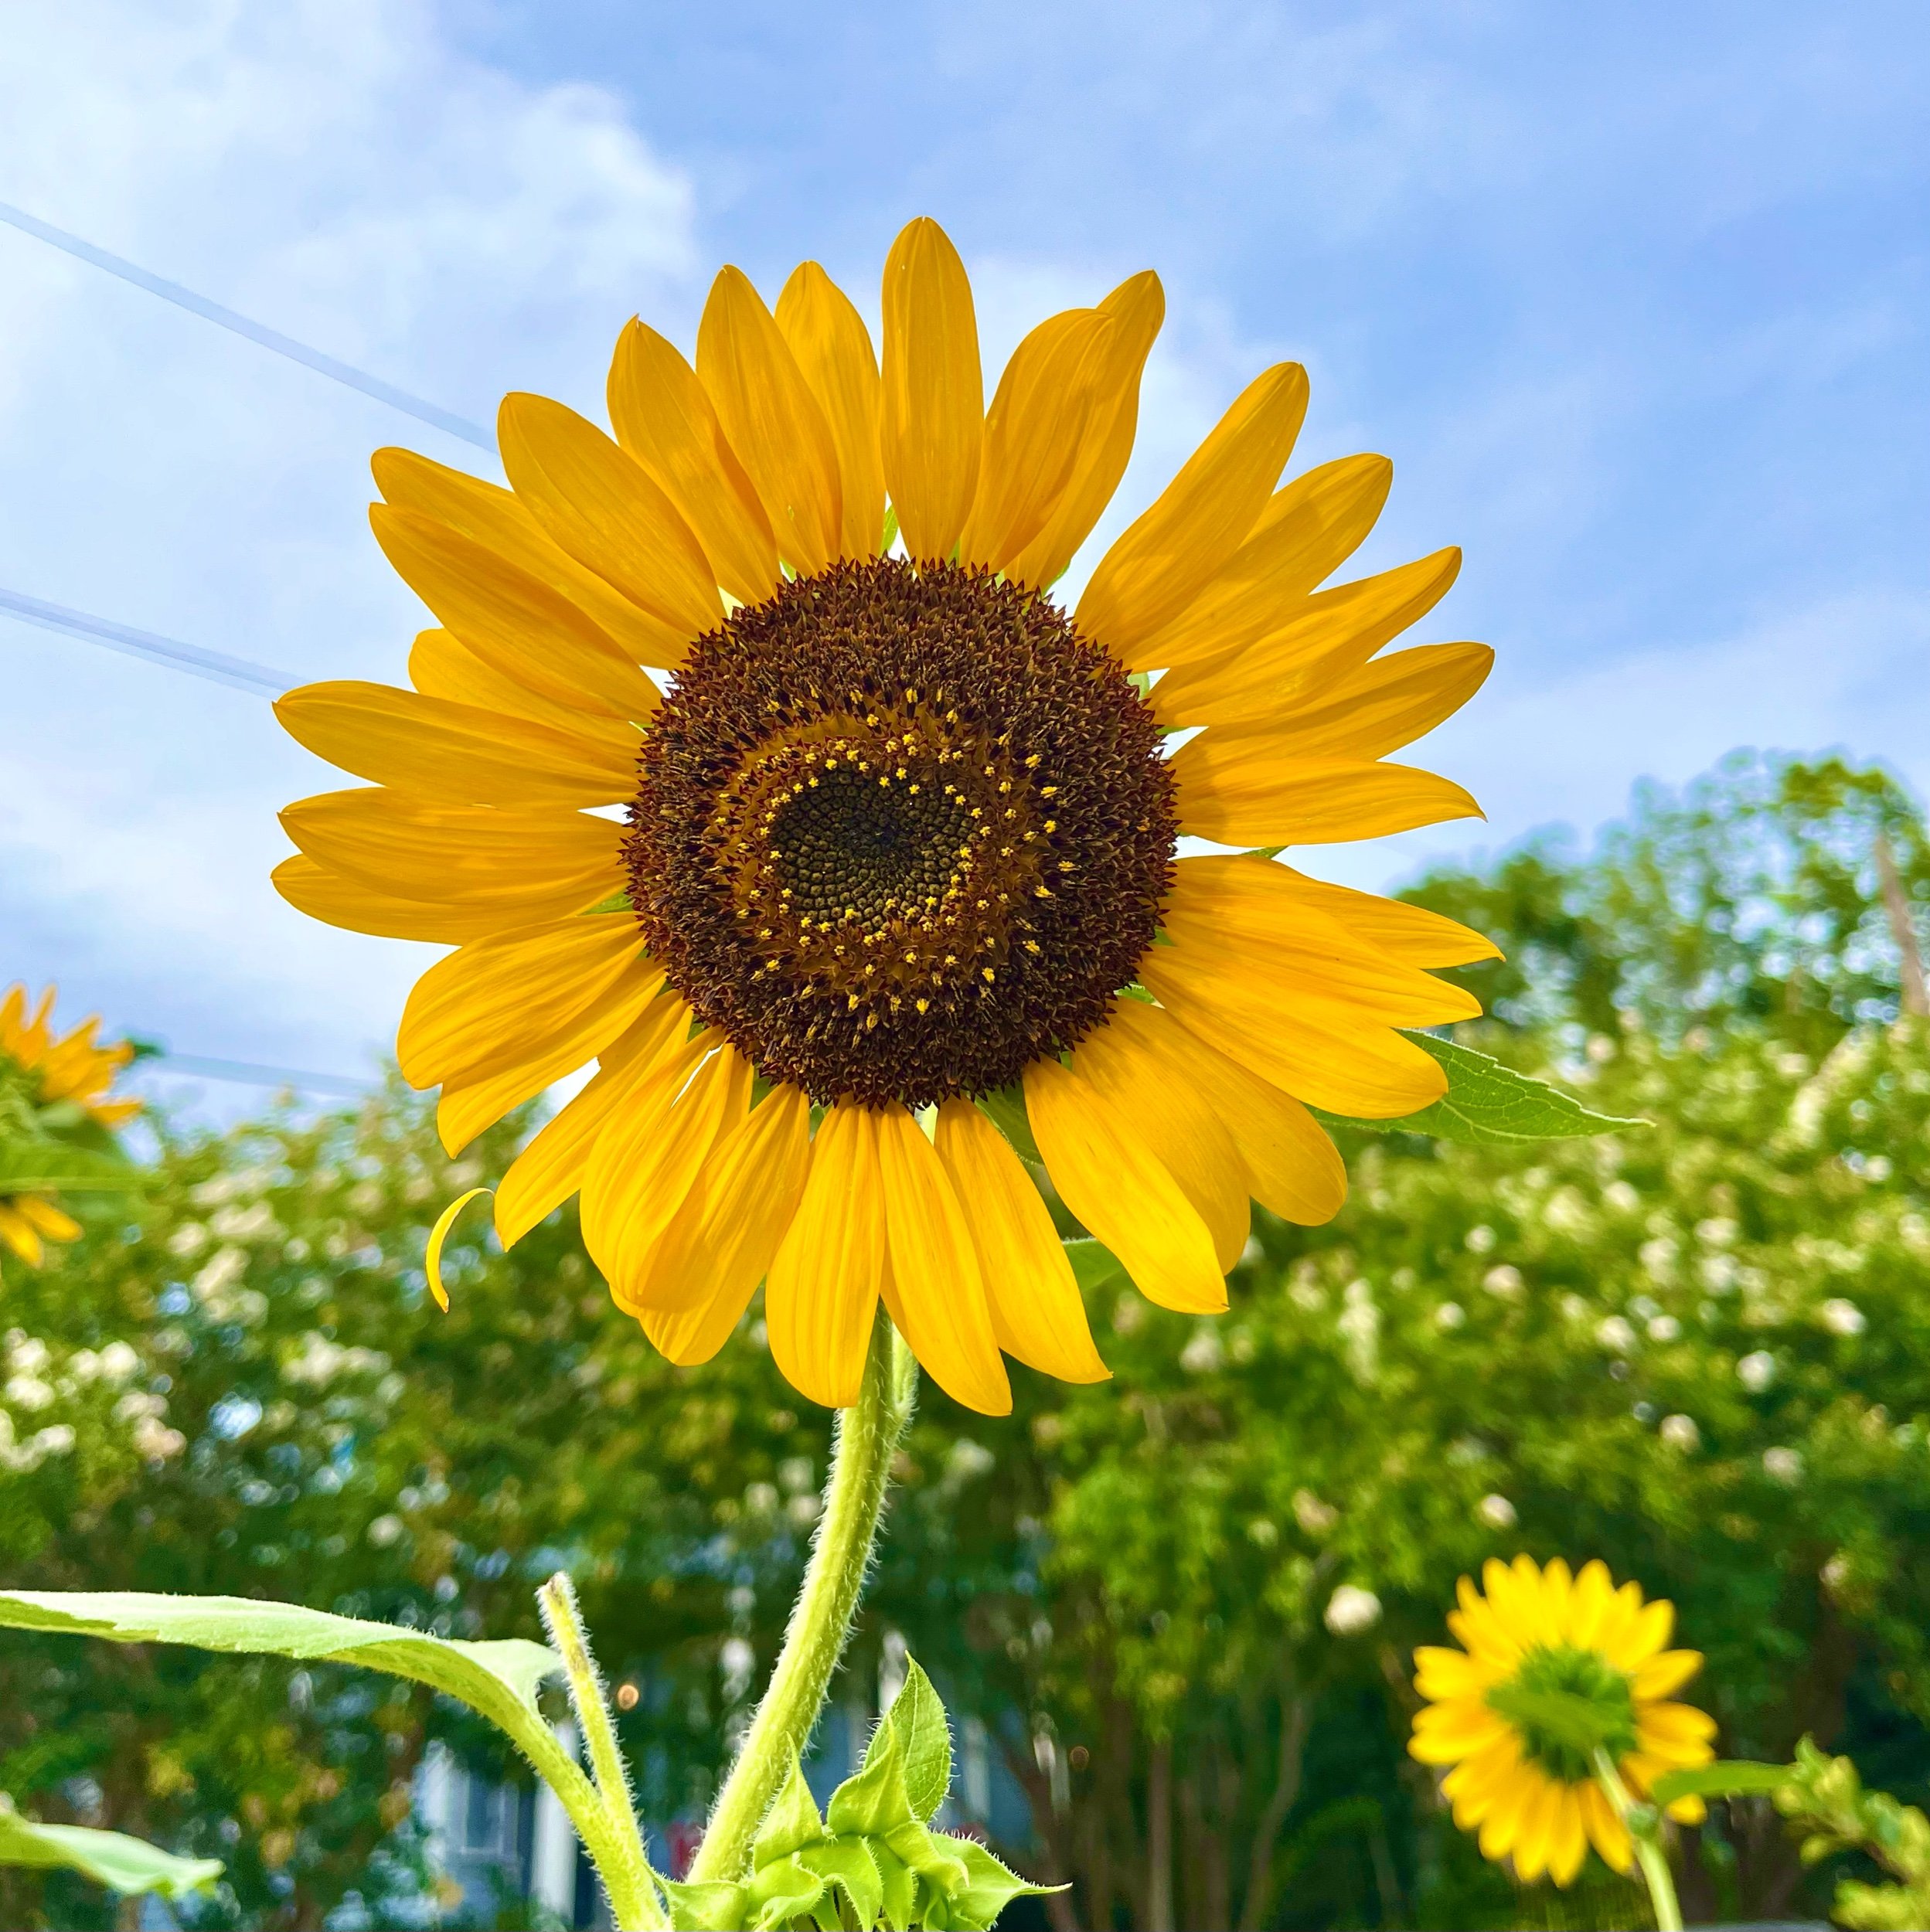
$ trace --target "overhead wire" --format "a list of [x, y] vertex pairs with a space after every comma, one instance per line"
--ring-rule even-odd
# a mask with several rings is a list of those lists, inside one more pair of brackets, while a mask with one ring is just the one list
[[493, 454], [496, 440], [483, 427], [226, 307], [4, 202], [0, 202], [0, 221], [203, 318]]
[[0, 587], [0, 611], [28, 623], [101, 644], [108, 648], [259, 696], [278, 696], [298, 681], [280, 671], [127, 626], [79, 611]]

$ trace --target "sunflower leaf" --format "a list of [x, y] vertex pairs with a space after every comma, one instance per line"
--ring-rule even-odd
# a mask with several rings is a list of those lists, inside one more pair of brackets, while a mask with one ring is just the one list
[[1789, 1783], [1793, 1774], [1792, 1767], [1743, 1760], [1720, 1760], [1704, 1765], [1667, 1771], [1653, 1781], [1649, 1794], [1654, 1804], [1662, 1808], [1687, 1797], [1724, 1797], [1772, 1791]]
[[1404, 1036], [1442, 1064], [1448, 1076], [1448, 1092], [1431, 1106], [1408, 1117], [1377, 1120], [1346, 1119], [1344, 1124], [1374, 1131], [1409, 1132], [1469, 1145], [1516, 1145], [1553, 1139], [1592, 1136], [1647, 1126], [1646, 1120], [1608, 1116], [1594, 1111], [1547, 1082], [1520, 1073], [1492, 1058], [1431, 1034], [1410, 1032]]
[[213, 1884], [224, 1869], [220, 1859], [184, 1858], [117, 1832], [74, 1826], [41, 1824], [22, 1817], [6, 1795], [0, 1794], [0, 1866], [66, 1867], [128, 1896], [156, 1892], [176, 1900]]
[[1023, 1087], [1016, 1083], [980, 1096], [977, 1103], [1020, 1158], [1039, 1165], [1043, 1163], [1030, 1128]]
[[276, 1602], [216, 1596], [195, 1597], [144, 1593], [50, 1593], [0, 1591], [0, 1626], [92, 1636], [119, 1642], [169, 1641], [214, 1651], [330, 1661], [358, 1665], [423, 1683], [468, 1706], [505, 1732], [561, 1794], [567, 1786], [584, 1786], [582, 1773], [557, 1742], [536, 1705], [538, 1685], [563, 1668], [562, 1659], [543, 1645], [522, 1639], [465, 1642]]
[[759, 1829], [752, 1847], [752, 1862], [755, 1868], [787, 1858], [807, 1846], [818, 1843], [828, 1836], [793, 1747], [789, 1775]]
[[[889, 1727], [897, 1733], [903, 1758], [904, 1785], [914, 1815], [928, 1823], [940, 1808], [950, 1790], [952, 1754], [948, 1719], [942, 1703], [926, 1674], [914, 1660], [907, 1659], [907, 1675], [880, 1730]], [[875, 1736], [866, 1757], [878, 1747]]]

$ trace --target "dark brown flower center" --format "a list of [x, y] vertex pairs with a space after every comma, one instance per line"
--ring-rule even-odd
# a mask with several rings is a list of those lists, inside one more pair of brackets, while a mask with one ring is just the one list
[[1174, 849], [1176, 815], [1158, 728], [1125, 672], [1057, 607], [979, 570], [889, 560], [845, 564], [791, 583], [697, 642], [645, 738], [625, 849], [637, 919], [673, 985], [769, 1078], [801, 1085], [816, 1100], [923, 1104], [1008, 1085], [1030, 1061], [1064, 1050], [1099, 1022], [1152, 940]]

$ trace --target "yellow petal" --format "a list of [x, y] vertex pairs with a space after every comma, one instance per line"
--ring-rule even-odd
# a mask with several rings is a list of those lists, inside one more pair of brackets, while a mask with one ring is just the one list
[[614, 1115], [601, 1134], [584, 1178], [581, 1203], [584, 1240], [619, 1306], [635, 1315], [645, 1287], [660, 1291], [673, 1309], [701, 1292], [701, 1283], [652, 1278], [651, 1266], [659, 1237], [684, 1203], [717, 1140], [735, 1128], [747, 1111], [752, 1078], [748, 1063], [713, 1033], [699, 1036], [682, 1055], [670, 1056]]
[[1701, 1652], [1686, 1649], [1662, 1651], [1639, 1666], [1632, 1674], [1632, 1689], [1636, 1699], [1643, 1702], [1666, 1698], [1690, 1680], [1698, 1672], [1704, 1660]]
[[44, 1256], [44, 1247], [39, 1233], [12, 1203], [0, 1200], [0, 1240], [29, 1267], [39, 1267]]
[[907, 553], [916, 561], [948, 557], [962, 532], [977, 488], [983, 443], [982, 379], [972, 294], [965, 270], [950, 240], [935, 221], [921, 216], [908, 224], [895, 240], [884, 267], [882, 294], [883, 326], [881, 447], [886, 482], [897, 514]]
[[515, 929], [463, 948], [430, 968], [411, 990], [397, 1035], [397, 1056], [404, 1077], [419, 1089], [431, 1087], [487, 1063], [504, 1049], [529, 1038], [533, 1028], [561, 1027], [581, 1014], [626, 973], [642, 951], [642, 940], [628, 913], [567, 917]]
[[1226, 1056], [1309, 1105], [1354, 1118], [1398, 1118], [1428, 1107], [1445, 1091], [1445, 1077], [1438, 1061], [1387, 1026], [1364, 1025], [1328, 1007], [1284, 1010], [1274, 990], [1240, 967], [1176, 947], [1156, 947], [1145, 955], [1140, 968], [1143, 984], [1175, 1017]]
[[1161, 1306], [1187, 1312], [1218, 1313], [1227, 1306], [1225, 1287], [1210, 1229], [1169, 1172], [1156, 1158], [1135, 1123], [1076, 1072], [1052, 1060], [1034, 1063], [1024, 1073], [1025, 1097], [1033, 1131], [1055, 1187], [1072, 1213], [1116, 1257], [1144, 1295]]
[[1145, 362], [1164, 318], [1164, 294], [1156, 274], [1143, 270], [1111, 292], [1098, 307], [1113, 326], [1071, 477], [1041, 532], [1006, 566], [1006, 574], [1016, 582], [1043, 589], [1061, 577], [1110, 502], [1126, 468], [1136, 432], [1139, 385]]
[[1343, 1008], [1398, 1026], [1420, 1027], [1475, 1018], [1481, 1009], [1468, 992], [1397, 960], [1336, 923], [1302, 891], [1296, 874], [1258, 855], [1214, 856], [1182, 861], [1162, 915], [1172, 945], [1190, 958], [1211, 954], [1226, 971], [1245, 974], [1302, 1011], [1312, 1005]]
[[640, 739], [639, 726], [608, 711], [576, 702], [567, 705], [556, 702], [487, 663], [445, 629], [432, 627], [417, 634], [408, 659], [409, 680], [417, 692], [536, 723], [597, 744], [607, 752], [634, 759]]
[[1108, 1379], [1110, 1372], [1094, 1347], [1076, 1278], [1043, 1199], [1009, 1144], [977, 1107], [967, 1100], [944, 1102], [938, 1112], [934, 1145], [970, 1220], [998, 1346], [1030, 1366], [1067, 1382], [1084, 1383]]
[[302, 686], [274, 700], [275, 713], [291, 735], [315, 753], [362, 778], [456, 804], [594, 805], [628, 801], [635, 790], [635, 760], [606, 747], [553, 730], [475, 707], [379, 684], [343, 680]]
[[[1427, 908], [1316, 879], [1276, 862], [1273, 868], [1311, 909], [1334, 922], [1353, 938], [1371, 945], [1404, 964], [1426, 968], [1451, 966], [1503, 957], [1499, 948], [1484, 936]], [[1182, 877], [1196, 861], [1181, 860], [1178, 869]]]
[[915, 1117], [903, 1107], [892, 1107], [874, 1116], [884, 1208], [893, 1315], [920, 1363], [954, 1400], [983, 1414], [1008, 1414], [1012, 1396], [992, 1326], [976, 1250], [966, 1215], [942, 1162]]
[[1460, 552], [1451, 547], [1392, 570], [1301, 599], [1288, 621], [1245, 649], [1178, 665], [1153, 685], [1150, 706], [1160, 722], [1171, 726], [1243, 723], [1282, 711], [1360, 665], [1441, 601], [1459, 575]]
[[774, 319], [743, 271], [727, 266], [716, 278], [699, 324], [696, 368], [733, 447], [757, 491], [782, 556], [801, 574], [820, 571], [840, 553], [842, 511], [839, 460], [829, 422]]
[[675, 1292], [645, 1284], [641, 1320], [653, 1344], [672, 1361], [690, 1366], [710, 1359], [731, 1332], [776, 1253], [802, 1197], [809, 1161], [808, 1100], [800, 1089], [780, 1085], [713, 1149], [683, 1205], [665, 1230], [651, 1262], [651, 1278], [688, 1277], [696, 1291]]
[[1592, 1787], [1585, 1784], [1561, 1786], [1553, 1817], [1548, 1845], [1547, 1866], [1550, 1876], [1557, 1886], [1565, 1887], [1572, 1883], [1586, 1859], [1588, 1846], [1581, 1800], [1584, 1794]]
[[696, 374], [675, 347], [659, 334], [633, 318], [619, 338], [608, 383], [608, 406], [617, 440], [677, 508], [701, 545], [717, 583], [740, 602], [759, 602], [774, 590], [781, 580], [771, 523], [749, 475], [730, 444], [714, 406]]
[[453, 1158], [479, 1133], [598, 1055], [632, 1025], [662, 988], [664, 971], [644, 959], [628, 965], [621, 976], [567, 1021], [555, 1023], [546, 1013], [513, 1044], [445, 1080], [437, 1109], [437, 1128], [444, 1148]]
[[1557, 1818], [1564, 1787], [1545, 1776], [1536, 1776], [1531, 1793], [1521, 1808], [1512, 1856], [1522, 1880], [1532, 1883], [1547, 1869], [1555, 1838]]
[[1281, 749], [1296, 758], [1338, 757], [1376, 759], [1401, 748], [1426, 734], [1464, 704], [1485, 682], [1493, 665], [1493, 651], [1485, 645], [1452, 643], [1414, 648], [1374, 660], [1264, 720]]
[[1180, 615], [1235, 555], [1266, 504], [1298, 434], [1307, 403], [1307, 379], [1299, 366], [1282, 364], [1269, 369], [1250, 384], [1159, 498], [1114, 544], [1100, 563], [1077, 607], [1080, 627], [1127, 663], [1138, 665], [1144, 645]]
[[1071, 481], [1108, 355], [1114, 324], [1098, 309], [1079, 309], [1055, 315], [1036, 327], [1019, 344], [999, 381], [984, 426], [983, 451], [975, 501], [959, 543], [961, 562], [1002, 570], [1040, 534]]
[[1223, 1276], [1237, 1264], [1251, 1231], [1247, 1172], [1227, 1125], [1200, 1093], [1176, 1077], [1170, 1060], [1159, 1051], [1168, 1032], [1184, 1033], [1172, 1018], [1141, 1001], [1122, 999], [1105, 1024], [1088, 1034], [1072, 1054], [1071, 1066], [1122, 1115], [1135, 1124], [1155, 1157], [1178, 1183], [1212, 1235], [1218, 1267]]
[[801, 1393], [829, 1407], [849, 1406], [858, 1398], [885, 1265], [886, 1236], [875, 1116], [852, 1103], [839, 1102], [825, 1117], [812, 1142], [809, 1171], [798, 1209], [768, 1274], [765, 1310], [769, 1345], [778, 1369]]
[[[1168, 1083], [1187, 1089], [1225, 1125], [1236, 1145], [1250, 1193], [1280, 1218], [1302, 1225], [1319, 1225], [1333, 1218], [1345, 1200], [1347, 1184], [1345, 1165], [1329, 1136], [1300, 1102], [1220, 1053], [1162, 1010], [1146, 1008], [1147, 1013], [1158, 1012], [1166, 1022], [1148, 1034], [1149, 1041], [1166, 1066]], [[1118, 1012], [1129, 1015], [1136, 1003], [1122, 1001]]]
[[1246, 540], [1214, 581], [1181, 615], [1141, 648], [1148, 666], [1186, 665], [1244, 648], [1282, 628], [1299, 614], [1301, 601], [1360, 545], [1377, 519], [1390, 485], [1393, 466], [1383, 457], [1362, 454], [1319, 466], [1274, 493]]
[[29, 1194], [13, 1197], [11, 1205], [15, 1211], [41, 1236], [49, 1241], [70, 1243], [80, 1239], [83, 1231], [80, 1223], [46, 1199]]
[[1618, 1668], [1632, 1671], [1667, 1646], [1673, 1627], [1674, 1613], [1672, 1604], [1659, 1599], [1643, 1607], [1613, 1638], [1604, 1642], [1604, 1652]]
[[689, 1031], [689, 1008], [679, 996], [653, 1002], [626, 1033], [600, 1056], [600, 1072], [536, 1134], [506, 1172], [497, 1192], [495, 1210], [499, 1237], [506, 1249], [580, 1189], [598, 1135], [615, 1107], [652, 1075], [664, 1056], [682, 1048]]
[[1342, 842], [1384, 836], [1455, 818], [1483, 815], [1472, 796], [1449, 780], [1414, 767], [1363, 759], [1300, 757], [1268, 729], [1241, 730], [1216, 726], [1183, 744], [1169, 761], [1178, 791], [1182, 832], [1229, 845], [1251, 846]]
[[431, 1292], [440, 1308], [446, 1314], [451, 1302], [441, 1276], [441, 1260], [446, 1241], [455, 1221], [468, 1202], [491, 1192], [487, 1187], [474, 1187], [462, 1193], [447, 1206], [434, 1223], [427, 1243], [424, 1261], [426, 1279]]
[[661, 643], [648, 661], [674, 670], [692, 641], [718, 624], [723, 614], [713, 570], [695, 534], [667, 496], [637, 463], [587, 420], [550, 398], [512, 393], [499, 410], [499, 434], [505, 471], [519, 496], [557, 545], [661, 623]]
[[881, 383], [875, 351], [866, 327], [854, 305], [817, 263], [807, 261], [794, 270], [779, 295], [774, 318], [825, 416], [836, 454], [841, 484], [841, 547], [843, 556], [859, 559], [877, 554], [882, 543], [886, 490], [880, 443]]
[[475, 906], [540, 906], [530, 919], [579, 910], [623, 889], [622, 827], [607, 819], [565, 810], [503, 811], [468, 805], [449, 806], [381, 787], [322, 794], [291, 804], [279, 815], [284, 828], [302, 852], [332, 869], [395, 896]]
[[1481, 1699], [1496, 1680], [1493, 1666], [1461, 1651], [1442, 1647], [1418, 1647], [1414, 1654], [1416, 1671], [1415, 1685], [1421, 1695], [1430, 1699]]
[[584, 568], [556, 545], [512, 492], [405, 450], [392, 447], [378, 451], [371, 461], [377, 485], [389, 503], [446, 525], [547, 583], [579, 608], [636, 662], [648, 662], [661, 627], [601, 577]]
[[408, 899], [377, 890], [324, 866], [305, 855], [288, 859], [274, 869], [271, 880], [278, 893], [299, 912], [342, 929], [386, 937], [454, 944], [488, 938], [522, 923], [520, 913], [497, 906], [463, 906]]
[[378, 503], [370, 508], [371, 527], [390, 563], [445, 626], [486, 665], [558, 704], [641, 723], [652, 715], [660, 701], [655, 686], [609, 634], [550, 586], [482, 544], [419, 514]]
[[1579, 1805], [1588, 1837], [1604, 1859], [1614, 1870], [1626, 1874], [1632, 1869], [1634, 1861], [1632, 1842], [1606, 1796], [1597, 1786], [1585, 1786], [1579, 1794]]

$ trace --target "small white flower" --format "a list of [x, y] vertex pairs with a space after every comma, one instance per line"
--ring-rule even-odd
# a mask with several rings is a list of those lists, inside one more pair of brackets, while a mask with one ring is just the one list
[[11, 1366], [19, 1373], [30, 1376], [38, 1376], [49, 1366], [51, 1355], [45, 1342], [38, 1338], [29, 1336], [17, 1329], [10, 1332], [8, 1337], [8, 1357]]
[[1189, 1338], [1179, 1358], [1182, 1367], [1191, 1373], [1210, 1373], [1219, 1369], [1224, 1362], [1224, 1349], [1216, 1327], [1202, 1323]]
[[1748, 1391], [1759, 1393], [1766, 1389], [1775, 1379], [1778, 1367], [1774, 1356], [1766, 1351], [1758, 1350], [1741, 1357], [1736, 1364], [1737, 1377]]
[[166, 1461], [181, 1454], [187, 1444], [185, 1435], [151, 1416], [142, 1417], [132, 1431], [131, 1441], [137, 1453], [151, 1461]]
[[1698, 1264], [1698, 1274], [1704, 1285], [1710, 1293], [1718, 1294], [1727, 1292], [1735, 1286], [1739, 1278], [1738, 1265], [1733, 1257], [1725, 1253], [1716, 1253], [1703, 1257]]
[[1513, 1528], [1518, 1521], [1516, 1508], [1507, 1498], [1498, 1493], [1491, 1493], [1482, 1498], [1476, 1506], [1476, 1513], [1481, 1522], [1488, 1527], [1496, 1531], [1503, 1531]]
[[209, 1238], [209, 1230], [201, 1223], [189, 1221], [177, 1227], [169, 1236], [165, 1244], [168, 1252], [179, 1257], [191, 1257], [206, 1246]]
[[49, 1384], [29, 1372], [14, 1375], [4, 1386], [5, 1398], [13, 1407], [29, 1413], [37, 1412], [51, 1405], [55, 1399], [55, 1392]]
[[1382, 1607], [1378, 1597], [1370, 1590], [1350, 1584], [1341, 1584], [1333, 1591], [1324, 1612], [1323, 1621], [1332, 1634], [1342, 1637], [1356, 1636], [1372, 1628], [1380, 1619]]
[[1801, 1480], [1803, 1470], [1802, 1458], [1799, 1452], [1792, 1448], [1779, 1447], [1768, 1449], [1763, 1453], [1762, 1464], [1765, 1472], [1772, 1480], [1785, 1485], [1793, 1485]]
[[1510, 1264], [1502, 1264], [1489, 1269], [1482, 1277], [1482, 1286], [1489, 1293], [1505, 1300], [1519, 1299], [1523, 1291], [1523, 1279], [1518, 1268]]
[[1839, 1336], [1851, 1337], [1861, 1334], [1867, 1326], [1867, 1319], [1856, 1304], [1843, 1298], [1832, 1298], [1823, 1303], [1819, 1313], [1824, 1326]]
[[223, 1208], [210, 1219], [210, 1231], [226, 1241], [246, 1241], [279, 1234], [281, 1230], [270, 1206], [264, 1201], [249, 1206], [233, 1205]]
[[1625, 1180], [1618, 1179], [1603, 1189], [1602, 1197], [1604, 1205], [1619, 1213], [1626, 1213], [1636, 1212], [1640, 1204], [1640, 1197], [1636, 1189]]
[[99, 1352], [98, 1370], [101, 1379], [117, 1384], [124, 1383], [138, 1371], [141, 1359], [134, 1348], [124, 1341], [117, 1340], [110, 1343]]
[[71, 1452], [76, 1443], [76, 1431], [71, 1425], [63, 1423], [49, 1426], [38, 1431], [31, 1440], [32, 1445], [43, 1455], [63, 1455]]
[[400, 1517], [393, 1514], [385, 1514], [376, 1518], [369, 1523], [366, 1533], [369, 1542], [377, 1549], [390, 1547], [399, 1541], [405, 1532], [405, 1526]]
[[1470, 1229], [1465, 1238], [1465, 1245], [1469, 1252], [1479, 1255], [1491, 1252], [1496, 1245], [1497, 1238], [1493, 1228], [1484, 1224]]
[[1845, 1553], [1839, 1551], [1830, 1557], [1822, 1567], [1819, 1576], [1826, 1589], [1833, 1595], [1840, 1593], [1850, 1575], [1850, 1565]]
[[1303, 1488], [1295, 1492], [1291, 1504], [1296, 1521], [1303, 1532], [1311, 1536], [1322, 1536], [1331, 1531], [1339, 1522], [1339, 1512], [1313, 1492]]
[[1685, 1414], [1674, 1413], [1664, 1417], [1659, 1426], [1658, 1434], [1661, 1440], [1672, 1448], [1684, 1453], [1692, 1453], [1700, 1447], [1700, 1430], [1693, 1419]]
[[1459, 1329], [1465, 1324], [1466, 1318], [1465, 1309], [1457, 1302], [1448, 1301], [1439, 1305], [1435, 1311], [1434, 1318], [1436, 1326], [1445, 1332]]
[[166, 1399], [157, 1393], [131, 1389], [118, 1400], [113, 1412], [115, 1420], [124, 1423], [134, 1423], [147, 1419], [158, 1419], [166, 1413]]
[[1647, 1324], [1647, 1332], [1651, 1339], [1661, 1343], [1672, 1342], [1680, 1338], [1681, 1332], [1680, 1322], [1675, 1318], [1665, 1314], [1653, 1318]]
[[218, 1303], [226, 1290], [240, 1278], [246, 1270], [247, 1258], [243, 1250], [228, 1246], [220, 1250], [196, 1275], [192, 1284], [196, 1293], [205, 1301]]
[[779, 1495], [775, 1485], [763, 1481], [754, 1481], [747, 1486], [744, 1494], [744, 1509], [754, 1516], [763, 1516], [774, 1513], [778, 1506]]
[[795, 1524], [802, 1528], [806, 1528], [816, 1521], [822, 1509], [822, 1500], [816, 1493], [808, 1492], [792, 1496], [786, 1504], [786, 1512]]
[[1597, 1325], [1596, 1338], [1602, 1345], [1618, 1353], [1625, 1355], [1633, 1349], [1637, 1341], [1635, 1330], [1626, 1319], [1619, 1315], [1610, 1315]]

